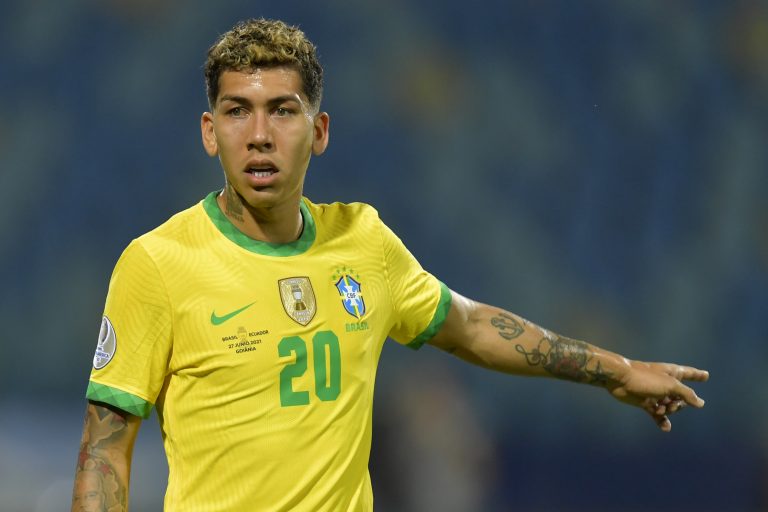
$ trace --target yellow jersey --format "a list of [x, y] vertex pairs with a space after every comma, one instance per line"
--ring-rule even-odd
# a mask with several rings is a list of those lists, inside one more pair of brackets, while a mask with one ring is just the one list
[[322, 511], [370, 511], [374, 507], [368, 467], [371, 440], [374, 381], [383, 342], [388, 337], [416, 349], [438, 332], [451, 305], [448, 287], [424, 270], [391, 230], [384, 225], [373, 208], [363, 204], [314, 204], [305, 198], [299, 204], [305, 227], [297, 242], [273, 244], [252, 240], [236, 229], [219, 209], [215, 192], [196, 205], [174, 216], [161, 226], [131, 242], [118, 261], [112, 275], [86, 398], [112, 405], [144, 418], [156, 407], [170, 469], [164, 510], [189, 512]]

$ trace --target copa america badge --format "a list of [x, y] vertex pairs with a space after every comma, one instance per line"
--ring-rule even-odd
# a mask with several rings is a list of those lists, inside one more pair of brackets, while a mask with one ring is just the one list
[[104, 368], [112, 359], [116, 351], [116, 335], [113, 327], [108, 318], [104, 315], [102, 321], [97, 343], [97, 347], [93, 359], [93, 367], [96, 369]]

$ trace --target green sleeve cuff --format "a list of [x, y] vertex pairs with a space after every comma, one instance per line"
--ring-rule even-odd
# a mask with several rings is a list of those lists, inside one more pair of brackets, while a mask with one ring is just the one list
[[451, 306], [452, 300], [452, 296], [449, 288], [444, 283], [440, 282], [440, 298], [434, 315], [431, 321], [424, 331], [410, 342], [406, 346], [412, 349], [417, 350], [425, 343], [435, 336], [442, 327], [444, 323]]
[[146, 419], [149, 417], [153, 404], [141, 398], [121, 390], [91, 381], [89, 381], [88, 387], [86, 393], [86, 398], [90, 400], [109, 404], [133, 415]]

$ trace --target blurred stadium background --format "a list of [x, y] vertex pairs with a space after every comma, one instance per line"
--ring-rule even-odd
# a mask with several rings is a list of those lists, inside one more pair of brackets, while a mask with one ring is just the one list
[[[331, 146], [310, 168], [306, 195], [317, 201], [371, 202], [427, 268], [463, 294], [505, 307], [554, 330], [639, 358], [683, 362], [711, 370], [712, 381], [696, 386], [708, 407], [676, 416], [672, 434], [660, 434], [647, 418], [592, 388], [494, 375], [462, 364], [430, 348], [414, 353], [390, 343], [384, 350], [377, 385], [372, 470], [377, 511], [768, 511], [768, 418], [765, 382], [768, 338], [768, 3], [755, 0], [711, 1], [598, 0], [354, 1], [6, 0], [0, 3], [0, 250], [2, 340], [0, 354], [0, 512], [53, 512], [67, 509], [84, 407], [83, 397], [111, 268], [127, 243], [223, 183], [217, 161], [207, 159], [199, 142], [198, 116], [206, 109], [201, 70], [207, 45], [241, 17], [278, 17], [300, 25], [318, 45], [326, 73], [325, 109], [331, 113]], [[132, 478], [132, 511], [161, 510], [166, 467], [154, 414], [140, 431]]]

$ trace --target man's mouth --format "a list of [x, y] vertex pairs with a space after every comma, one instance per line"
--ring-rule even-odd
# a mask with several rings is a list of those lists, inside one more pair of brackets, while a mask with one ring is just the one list
[[261, 178], [268, 177], [277, 172], [277, 170], [273, 168], [268, 168], [264, 169], [260, 168], [249, 168], [247, 172], [256, 177]]

